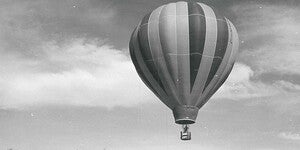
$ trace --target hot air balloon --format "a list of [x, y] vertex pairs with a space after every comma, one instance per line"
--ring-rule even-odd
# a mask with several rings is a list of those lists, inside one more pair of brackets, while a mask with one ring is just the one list
[[172, 110], [175, 119], [175, 123], [183, 125], [183, 130], [181, 133], [181, 140], [191, 140], [191, 134], [188, 130], [190, 124], [195, 123], [199, 109], [203, 106], [225, 81], [232, 70], [238, 49], [239, 41], [237, 32], [233, 24], [226, 18], [217, 12], [212, 8], [202, 3], [180, 1], [180, 2], [166, 4], [159, 7], [143, 17], [143, 18], [133, 32], [130, 41], [129, 46], [131, 58], [138, 74], [142, 80], [155, 95], [168, 107]]

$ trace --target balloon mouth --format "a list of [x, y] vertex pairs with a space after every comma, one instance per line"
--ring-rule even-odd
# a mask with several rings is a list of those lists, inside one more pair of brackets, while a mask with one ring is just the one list
[[180, 124], [191, 124], [195, 123], [199, 109], [199, 108], [195, 106], [181, 105], [183, 106], [178, 106], [173, 109], [173, 114], [175, 119], [175, 123]]
[[175, 120], [175, 123], [180, 124], [194, 124], [195, 122], [195, 120], [189, 119], [179, 119]]

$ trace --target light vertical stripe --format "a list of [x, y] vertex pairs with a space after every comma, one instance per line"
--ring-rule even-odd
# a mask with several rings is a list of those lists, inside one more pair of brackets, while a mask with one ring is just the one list
[[217, 39], [217, 22], [215, 14], [213, 10], [209, 7], [208, 6], [201, 3], [198, 3], [202, 8], [204, 12], [206, 20], [206, 33], [205, 40], [204, 49], [200, 65], [194, 86], [191, 93], [192, 98], [191, 100], [191, 104], [194, 105], [196, 104], [198, 100], [201, 96], [211, 67], [215, 51]]
[[175, 101], [179, 102], [178, 95], [177, 90], [176, 92], [176, 87], [173, 81], [170, 73], [168, 70], [166, 62], [164, 56], [163, 58], [163, 53], [160, 39], [159, 28], [159, 18], [161, 11], [164, 7], [159, 7], [152, 12], [149, 19], [148, 30], [148, 37], [150, 48], [155, 65], [158, 71], [158, 75], [159, 75], [161, 80], [170, 99], [172, 99]]
[[159, 33], [161, 44], [163, 56], [164, 56], [168, 70], [169, 71], [171, 76], [174, 83], [176, 83], [176, 82], [178, 75], [177, 47], [177, 37], [176, 32], [177, 28], [176, 19], [176, 4], [174, 3], [170, 3], [163, 8], [159, 17]]
[[189, 106], [190, 98], [190, 67], [189, 40], [189, 26], [188, 11], [188, 7], [186, 2], [177, 2], [176, 5], [176, 23], [177, 51], [177, 59], [178, 63], [177, 64], [178, 70], [178, 74], [177, 78], [176, 83], [178, 89], [179, 99], [184, 105], [188, 104]]

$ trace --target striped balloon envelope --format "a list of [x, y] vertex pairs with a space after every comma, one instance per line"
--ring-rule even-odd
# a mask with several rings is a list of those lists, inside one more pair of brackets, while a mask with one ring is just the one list
[[175, 122], [179, 124], [191, 124], [195, 122], [199, 110], [218, 89], [224, 83], [232, 69], [238, 49], [239, 41], [237, 31], [230, 21], [210, 7], [202, 3], [190, 2], [178, 2], [166, 4], [160, 7], [145, 16], [141, 21], [132, 34], [129, 46], [131, 58], [140, 77], [143, 81], [155, 94], [160, 100], [172, 110], [175, 118]]

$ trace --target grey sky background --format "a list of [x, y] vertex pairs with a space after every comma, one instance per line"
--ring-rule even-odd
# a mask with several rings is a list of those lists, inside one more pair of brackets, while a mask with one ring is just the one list
[[0, 0], [0, 149], [33, 150], [85, 150], [92, 149], [123, 150], [152, 149], [161, 150], [170, 149], [174, 150], [186, 148], [194, 150], [297, 150], [300, 146], [300, 27], [300, 1], [296, 0], [281, 1], [277, 0], [209, 0], [198, 1], [216, 8], [232, 21], [237, 28], [240, 38], [240, 49], [238, 59], [231, 74], [228, 79], [215, 95], [200, 111], [196, 124], [192, 125], [192, 141], [184, 142], [179, 140], [180, 126], [175, 125], [171, 111], [158, 100], [146, 87], [138, 77], [130, 60], [128, 52], [128, 43], [131, 32], [143, 16], [160, 5], [174, 1], [168, 0], [63, 0]]

